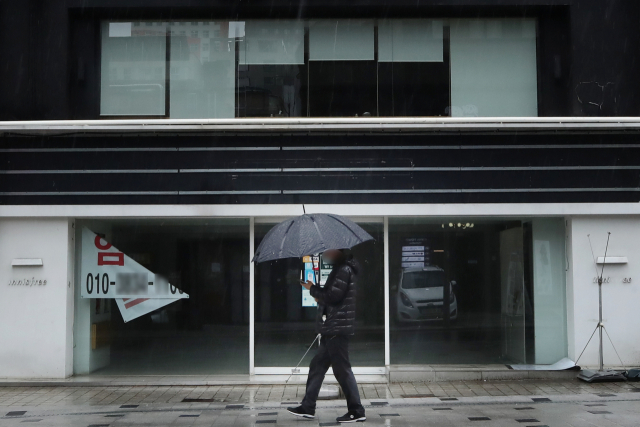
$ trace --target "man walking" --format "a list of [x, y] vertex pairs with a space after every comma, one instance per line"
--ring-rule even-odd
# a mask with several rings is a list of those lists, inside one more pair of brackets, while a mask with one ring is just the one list
[[316, 317], [316, 331], [321, 335], [319, 349], [310, 364], [305, 396], [300, 406], [295, 408], [288, 408], [289, 412], [294, 415], [307, 418], [314, 418], [317, 398], [327, 370], [331, 367], [345, 395], [347, 401], [348, 411], [345, 415], [337, 418], [337, 422], [346, 423], [366, 420], [364, 408], [361, 403], [357, 385], [349, 359], [348, 345], [355, 328], [356, 278], [358, 270], [358, 266], [351, 256], [347, 256], [343, 250], [328, 250], [323, 253], [323, 258], [335, 265], [323, 288], [308, 281], [302, 284], [318, 302], [318, 311]]

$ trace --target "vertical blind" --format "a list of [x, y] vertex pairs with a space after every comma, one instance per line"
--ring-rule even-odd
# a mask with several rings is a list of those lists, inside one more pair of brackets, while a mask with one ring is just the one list
[[100, 110], [102, 115], [129, 116], [127, 115], [161, 116], [165, 114], [166, 39], [166, 24], [153, 22], [146, 26], [135, 26], [131, 23], [117, 23], [102, 22], [101, 79]]
[[175, 118], [235, 118], [235, 71], [236, 41], [234, 37], [229, 38], [229, 21], [214, 21], [195, 28], [172, 24], [171, 29], [170, 70], [170, 117]]
[[537, 116], [536, 22], [534, 19], [497, 19], [491, 20], [459, 19], [451, 21], [451, 90], [452, 116], [498, 116]]
[[296, 20], [253, 20], [245, 22], [245, 36], [239, 45], [239, 63], [243, 65], [263, 65], [267, 64], [290, 65], [299, 65], [304, 64], [304, 21]]
[[341, 20], [317, 20], [309, 22], [309, 60], [313, 61], [362, 60], [374, 60], [374, 20], [340, 19]]

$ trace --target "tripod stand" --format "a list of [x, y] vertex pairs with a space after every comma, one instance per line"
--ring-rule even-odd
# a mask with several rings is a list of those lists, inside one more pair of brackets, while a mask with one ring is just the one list
[[[603, 332], [606, 333], [613, 346], [611, 339], [604, 326], [602, 311], [602, 294], [603, 274], [608, 250], [608, 246], [611, 232], [609, 232], [601, 271], [598, 277], [597, 263], [591, 247], [596, 271], [599, 293], [599, 321], [595, 329], [585, 347], [576, 362], [576, 365], [592, 339], [597, 330], [599, 333], [599, 368], [597, 371], [593, 370], [582, 370], [576, 378], [588, 382], [596, 382], [627, 381], [622, 373], [608, 369], [604, 370], [603, 343]], [[591, 245], [590, 237], [588, 235], [590, 244]]]

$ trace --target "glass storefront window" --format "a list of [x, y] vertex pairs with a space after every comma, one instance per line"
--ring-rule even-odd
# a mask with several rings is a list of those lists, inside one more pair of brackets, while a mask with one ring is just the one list
[[206, 21], [185, 27], [184, 22], [102, 22], [101, 116], [162, 116], [174, 118], [423, 116], [537, 116], [536, 19], [342, 19]]
[[[295, 367], [315, 337], [315, 321], [316, 307], [304, 306], [302, 288], [299, 283], [300, 275], [303, 266], [301, 260], [289, 259], [263, 263], [256, 265], [255, 289], [255, 368]], [[356, 333], [350, 343], [350, 354], [352, 365], [356, 367], [384, 367], [384, 306], [383, 225], [374, 223], [358, 223], [377, 240], [356, 246], [352, 252], [361, 267], [358, 278], [356, 313]], [[255, 224], [255, 242], [256, 248], [274, 224]], [[306, 368], [314, 353], [310, 352], [299, 366]]]
[[566, 323], [564, 261], [564, 225], [561, 219], [511, 220], [500, 219], [475, 221], [459, 219], [390, 218], [389, 223], [390, 310], [391, 364], [476, 364], [553, 363], [567, 355], [566, 345], [553, 346], [553, 342], [566, 344]]
[[[131, 375], [165, 375], [248, 374], [249, 365], [249, 223], [247, 219], [142, 220], [77, 221], [77, 270], [74, 370], [76, 374]], [[81, 298], [83, 287], [94, 284], [94, 278], [81, 276], [80, 272], [100, 275], [96, 284], [109, 286], [109, 281], [117, 282], [114, 287], [122, 286], [119, 268], [125, 271], [148, 272], [165, 277], [176, 294], [187, 294], [189, 298], [169, 300], [138, 298]], [[99, 252], [108, 248], [116, 253]], [[88, 239], [82, 233], [92, 233]], [[105, 272], [110, 279], [104, 280]]]
[[[76, 238], [76, 284], [74, 370], [76, 374], [131, 375], [183, 375], [248, 374], [250, 370], [250, 303], [254, 304], [254, 366], [259, 373], [284, 373], [296, 366], [315, 337], [315, 306], [298, 283], [304, 266], [301, 260], [289, 259], [249, 265], [250, 219], [208, 219], [77, 220]], [[509, 219], [501, 218], [475, 220], [456, 218], [393, 217], [388, 219], [390, 364], [551, 364], [567, 355], [567, 334], [565, 268], [565, 224], [562, 218]], [[357, 368], [381, 368], [385, 365], [384, 224], [377, 222], [358, 222], [375, 240], [355, 247], [351, 253], [360, 265], [357, 296], [356, 333], [351, 342], [352, 363]], [[123, 287], [116, 265], [127, 266], [127, 272], [146, 273], [142, 288], [157, 286], [159, 276], [170, 282], [170, 299], [104, 297], [86, 292], [105, 292]], [[254, 225], [255, 247], [273, 225], [259, 222]], [[254, 268], [254, 302], [250, 301], [250, 268]], [[312, 351], [300, 365], [304, 369], [313, 355]]]

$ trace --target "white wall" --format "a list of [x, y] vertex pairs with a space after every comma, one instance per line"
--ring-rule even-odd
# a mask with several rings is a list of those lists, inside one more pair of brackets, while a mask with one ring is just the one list
[[[0, 377], [19, 378], [62, 378], [72, 375], [73, 327], [73, 265], [74, 259], [73, 222], [67, 219], [15, 219], [7, 218], [0, 221]], [[11, 267], [14, 258], [41, 258], [44, 262], [42, 267]], [[46, 285], [24, 286], [25, 279], [31, 281], [47, 281]], [[20, 281], [21, 285], [9, 285], [12, 280]]]
[[[595, 256], [604, 256], [607, 237], [607, 232], [611, 232], [608, 256], [628, 256], [628, 265], [605, 265], [604, 278], [610, 277], [610, 283], [603, 284], [603, 321], [607, 330], [625, 365], [640, 366], [640, 360], [640, 289], [640, 216], [618, 217], [597, 216], [599, 217], [570, 217], [568, 230], [570, 247], [567, 291], [569, 350], [569, 357], [574, 360], [579, 356], [598, 322], [598, 285], [593, 282], [596, 272], [587, 234], [590, 234]], [[596, 334], [578, 363], [582, 366], [595, 367], [598, 363], [598, 343]], [[621, 364], [605, 334], [604, 339], [604, 355], [605, 365], [617, 366]], [[632, 278], [632, 283], [623, 283], [623, 278]]]

